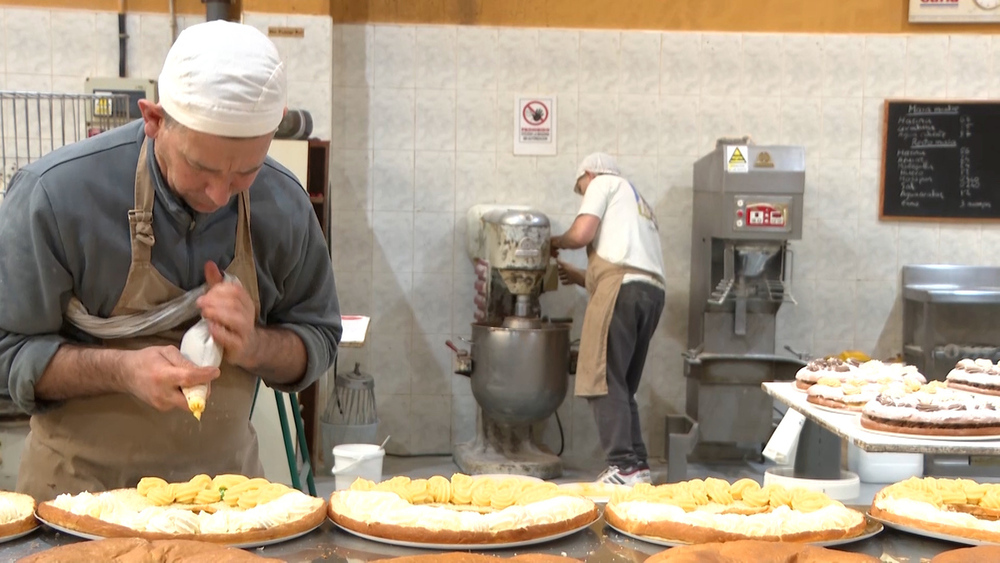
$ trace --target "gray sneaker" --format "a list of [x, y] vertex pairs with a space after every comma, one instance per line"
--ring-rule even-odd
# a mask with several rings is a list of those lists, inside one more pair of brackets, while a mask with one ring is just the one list
[[642, 475], [644, 471], [635, 466], [624, 468], [620, 468], [616, 466], [609, 466], [606, 470], [601, 473], [596, 480], [596, 482], [618, 485], [632, 486], [639, 483], [651, 483], [649, 471], [645, 469], [645, 475]]

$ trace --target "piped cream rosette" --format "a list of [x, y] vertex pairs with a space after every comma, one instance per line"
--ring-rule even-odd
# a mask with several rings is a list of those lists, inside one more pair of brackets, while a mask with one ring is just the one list
[[380, 483], [359, 479], [354, 482], [350, 489], [333, 493], [330, 500], [329, 515], [341, 527], [373, 537], [422, 543], [463, 545], [494, 544], [537, 539], [580, 528], [597, 519], [596, 505], [592, 501], [568, 492], [551, 483], [511, 478], [475, 478], [462, 474], [454, 474], [451, 479], [441, 476], [412, 480], [406, 477], [396, 477]]
[[[189, 361], [200, 367], [219, 367], [222, 361], [223, 351], [221, 347], [215, 343], [210, 333], [207, 321], [202, 319], [189, 329], [183, 336], [180, 348], [181, 354]], [[182, 389], [187, 401], [189, 409], [199, 421], [206, 406], [208, 390], [208, 385], [204, 384]]]
[[630, 533], [686, 543], [700, 543], [746, 539], [809, 542], [855, 537], [865, 529], [865, 518], [860, 512], [850, 509], [822, 493], [799, 488], [789, 489], [773, 484], [762, 487], [754, 480], [743, 479], [731, 484], [724, 480], [711, 478], [657, 486], [638, 484], [628, 491], [621, 491], [614, 494], [605, 511], [605, 518], [613, 526]]

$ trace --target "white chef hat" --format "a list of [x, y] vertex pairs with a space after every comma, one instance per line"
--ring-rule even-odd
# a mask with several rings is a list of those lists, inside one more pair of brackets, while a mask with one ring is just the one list
[[220, 20], [190, 26], [180, 34], [166, 56], [159, 78], [159, 102], [168, 115], [183, 125], [200, 132], [227, 137], [255, 137], [271, 133], [277, 129], [286, 108], [286, 69], [275, 46], [263, 33], [251, 26]]
[[616, 160], [612, 156], [605, 153], [596, 152], [585, 157], [578, 168], [575, 179], [577, 182], [585, 173], [621, 175]]

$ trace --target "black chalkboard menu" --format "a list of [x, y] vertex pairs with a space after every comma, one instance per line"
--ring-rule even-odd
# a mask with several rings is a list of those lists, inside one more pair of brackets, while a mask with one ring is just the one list
[[886, 100], [885, 108], [884, 148], [880, 216], [886, 218], [925, 220], [1000, 220], [1000, 102], [961, 102]]

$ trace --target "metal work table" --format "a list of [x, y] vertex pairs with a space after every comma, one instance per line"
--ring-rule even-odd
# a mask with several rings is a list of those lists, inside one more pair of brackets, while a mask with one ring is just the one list
[[[341, 531], [328, 521], [322, 527], [303, 537], [276, 545], [254, 550], [259, 555], [295, 563], [318, 561], [340, 563], [372, 561], [378, 559], [433, 553], [437, 551], [397, 547], [364, 540]], [[489, 552], [502, 557], [507, 557], [522, 553], [542, 553], [567, 556], [591, 563], [640, 563], [650, 556], [667, 548], [629, 538], [605, 526], [602, 518], [589, 528], [566, 538], [526, 548]], [[888, 529], [868, 540], [836, 547], [841, 550], [868, 554], [880, 558], [887, 556], [898, 561], [918, 562], [942, 552], [963, 547], [962, 545], [921, 537]], [[0, 546], [0, 560], [11, 561], [57, 546], [83, 541], [43, 526], [39, 530], [24, 538]], [[854, 506], [860, 510], [867, 510], [866, 506]]]

